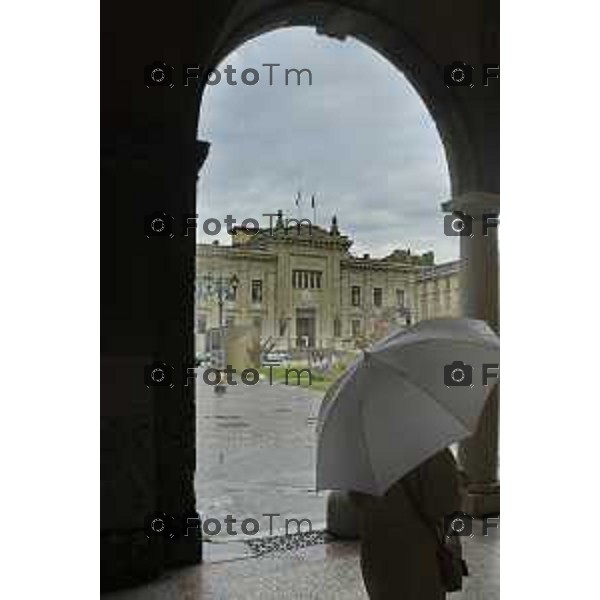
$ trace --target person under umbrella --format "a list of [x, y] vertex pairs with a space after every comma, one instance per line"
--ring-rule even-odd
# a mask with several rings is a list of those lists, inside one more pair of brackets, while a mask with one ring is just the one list
[[[461, 478], [453, 455], [449, 449], [437, 453], [392, 485], [382, 497], [358, 492], [350, 492], [350, 497], [357, 509], [359, 517], [359, 532], [361, 543], [361, 569], [365, 586], [371, 600], [443, 600], [447, 590], [440, 571], [438, 552], [441, 544], [439, 526], [446, 515], [459, 511], [461, 506]], [[451, 538], [455, 544], [459, 544], [459, 538]]]
[[433, 319], [387, 336], [356, 361], [326, 394], [321, 406], [317, 423], [317, 488], [348, 490], [358, 509], [361, 541], [361, 565], [364, 581], [371, 600], [442, 600], [446, 592], [461, 589], [463, 575], [467, 574], [458, 547], [449, 544], [442, 526], [445, 517], [459, 511], [461, 503], [460, 474], [449, 446], [474, 433], [482, 410], [497, 375], [490, 378], [487, 370], [499, 361], [499, 339], [484, 322], [468, 319]]

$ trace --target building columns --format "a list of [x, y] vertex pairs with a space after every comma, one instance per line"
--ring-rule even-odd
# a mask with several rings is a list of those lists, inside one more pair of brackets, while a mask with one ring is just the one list
[[[499, 194], [469, 193], [457, 197], [441, 207], [446, 212], [461, 211], [472, 217], [472, 235], [460, 236], [462, 316], [484, 320], [499, 334], [499, 275], [497, 227], [490, 226], [484, 234], [484, 221], [493, 221], [491, 214], [499, 215]], [[499, 402], [499, 386], [496, 386], [490, 395], [480, 419], [477, 431], [461, 443], [459, 449], [459, 460], [468, 477], [468, 483], [464, 511], [477, 516], [500, 512], [500, 486], [498, 478]]]

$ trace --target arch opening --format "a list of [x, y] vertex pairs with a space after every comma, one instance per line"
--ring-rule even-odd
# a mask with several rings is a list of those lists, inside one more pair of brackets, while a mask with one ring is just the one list
[[[221, 237], [199, 231], [197, 259], [196, 349], [203, 361], [221, 361], [221, 368], [236, 361], [237, 375], [222, 396], [206, 385], [197, 391], [199, 468], [196, 477], [198, 505], [203, 512], [225, 518], [237, 506], [239, 519], [262, 517], [252, 512], [258, 489], [267, 510], [324, 525], [326, 497], [314, 494], [314, 443], [312, 429], [323, 391], [363, 347], [389, 332], [390, 327], [403, 326], [424, 318], [458, 312], [458, 267], [453, 261], [439, 269], [428, 249], [443, 230], [439, 205], [451, 193], [444, 150], [429, 110], [394, 64], [364, 41], [351, 39], [344, 43], [315, 35], [313, 28], [297, 26], [251, 35], [243, 45], [214, 63], [221, 76], [218, 84], [203, 87], [199, 136], [210, 141], [212, 149], [200, 175], [198, 195], [200, 222], [222, 220]], [[242, 72], [261, 64], [266, 40], [283, 40], [270, 49], [306, 44], [306, 39], [293, 38], [301, 32], [319, 41], [321, 52], [356, 52], [337, 65], [350, 76], [349, 63], [361, 56], [362, 79], [346, 82], [350, 113], [340, 116], [345, 103], [336, 101], [321, 122], [310, 112], [331, 97], [331, 89], [294, 99], [289, 86], [280, 98], [260, 97], [258, 85], [243, 84]], [[276, 369], [274, 385], [244, 386], [238, 375], [249, 362], [258, 360], [264, 379], [274, 375], [264, 363], [270, 357], [283, 362], [283, 369], [307, 369], [319, 374], [319, 386], [297, 391], [283, 385], [284, 371]], [[299, 245], [268, 234], [240, 241], [236, 227], [245, 219], [276, 227], [280, 208], [284, 219], [309, 219], [315, 227], [308, 239], [300, 235]], [[374, 73], [398, 91], [381, 110], [374, 110], [366, 79]], [[420, 240], [417, 229], [407, 248], [396, 247], [412, 218], [419, 220], [424, 215], [433, 222], [427, 241]], [[420, 132], [432, 147], [425, 149], [401, 139], [410, 127]], [[360, 140], [361, 118], [371, 114], [379, 133]], [[273, 113], [265, 108], [287, 103], [289, 122], [285, 132], [285, 118], [273, 125]], [[337, 134], [343, 141], [335, 147], [332, 135], [318, 126], [334, 120], [343, 121]], [[426, 203], [418, 188], [428, 178], [438, 178], [438, 186]], [[297, 70], [310, 65], [296, 62], [293, 54], [269, 60]], [[225, 231], [225, 215], [235, 216], [234, 235]], [[236, 85], [227, 84], [224, 72], [231, 64]], [[402, 124], [387, 116], [395, 112], [407, 111]], [[433, 174], [418, 170], [429, 160], [434, 165]], [[275, 472], [279, 478], [274, 494], [268, 490]], [[412, 169], [416, 173], [411, 185], [402, 179]], [[455, 258], [458, 249], [455, 243], [446, 258]], [[263, 518], [263, 529], [272, 532], [272, 524]], [[265, 439], [277, 452], [264, 451]], [[310, 149], [308, 159], [302, 159], [302, 147]], [[360, 206], [351, 206], [356, 198], [365, 202]], [[360, 179], [361, 170], [374, 172]], [[341, 182], [350, 176], [350, 189]], [[259, 356], [250, 356], [258, 346]], [[247, 115], [240, 121], [235, 114]]]

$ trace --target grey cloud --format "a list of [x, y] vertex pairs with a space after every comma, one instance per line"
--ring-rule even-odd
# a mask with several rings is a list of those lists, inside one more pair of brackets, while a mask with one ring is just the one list
[[[296, 28], [268, 33], [247, 43], [225, 59], [221, 68], [230, 63], [237, 70], [238, 86], [230, 86], [224, 81], [206, 90], [202, 103], [199, 136], [213, 144], [198, 184], [199, 218], [222, 218], [231, 213], [239, 221], [281, 208], [291, 216], [296, 216], [294, 197], [300, 187], [306, 196], [303, 216], [311, 218], [310, 194], [317, 192], [319, 224], [328, 224], [333, 213], [338, 214], [341, 229], [355, 238], [355, 250], [381, 256], [395, 247], [408, 245], [418, 251], [434, 250], [439, 260], [451, 260], [458, 255], [457, 239], [444, 237], [440, 203], [449, 197], [449, 180], [441, 141], [426, 108], [405, 78], [381, 56], [355, 39], [342, 42], [319, 36], [309, 28]], [[314, 85], [283, 85], [283, 68], [311, 68]], [[256, 86], [242, 85], [240, 75], [244, 68], [256, 68], [262, 77]], [[260, 65], [270, 62], [282, 63], [271, 87], [268, 83], [268, 70]], [[212, 241], [215, 237], [199, 236], [200, 241]]]

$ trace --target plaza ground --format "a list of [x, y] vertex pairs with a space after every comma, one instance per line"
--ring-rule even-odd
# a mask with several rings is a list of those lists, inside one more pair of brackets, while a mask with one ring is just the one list
[[[229, 386], [223, 395], [214, 394], [214, 389], [200, 381], [197, 390], [197, 467], [195, 479], [197, 506], [203, 517], [222, 520], [230, 514], [239, 522], [252, 517], [260, 522], [262, 536], [270, 533], [268, 512], [282, 515], [272, 518], [273, 533], [280, 533], [286, 518], [309, 518], [314, 529], [323, 528], [325, 523], [326, 492], [317, 493], [315, 487], [316, 441], [314, 428], [322, 394], [292, 385], [270, 384], [264, 380], [253, 386], [243, 385]], [[214, 543], [228, 538], [225, 531], [213, 538]]]
[[[257, 386], [230, 386], [223, 396], [215, 394], [213, 388], [199, 383], [197, 397], [197, 441], [198, 463], [196, 478], [197, 506], [203, 517], [224, 520], [227, 515], [235, 517], [238, 536], [229, 536], [224, 529], [217, 535], [204, 538], [204, 563], [168, 573], [151, 584], [107, 595], [112, 600], [206, 599], [229, 600], [321, 598], [347, 600], [367, 599], [360, 572], [358, 543], [334, 541], [321, 533], [325, 526], [326, 493], [315, 492], [315, 421], [322, 395], [312, 390], [261, 381]], [[500, 529], [491, 529], [488, 536], [483, 536], [480, 523], [475, 522], [473, 537], [465, 540], [465, 552], [471, 572], [463, 592], [450, 595], [455, 600], [494, 600], [499, 597]], [[281, 537], [285, 518], [310, 519], [314, 533]], [[241, 520], [255, 518], [261, 526], [258, 536], [244, 535], [240, 530]], [[277, 513], [281, 517], [273, 517], [271, 532], [268, 513]]]

